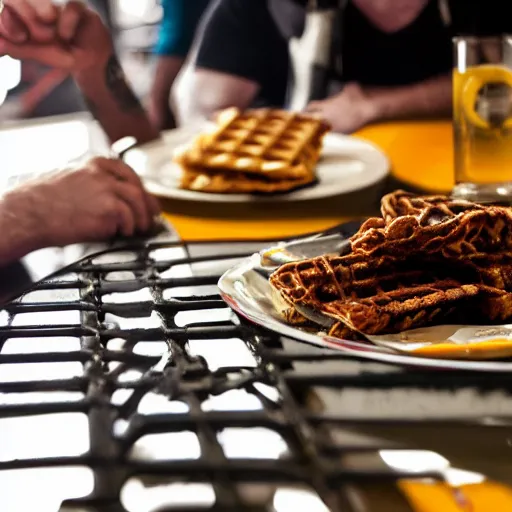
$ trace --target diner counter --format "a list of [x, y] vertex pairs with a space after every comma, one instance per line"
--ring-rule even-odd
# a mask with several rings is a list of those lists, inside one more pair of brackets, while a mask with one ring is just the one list
[[302, 202], [288, 202], [283, 199], [272, 203], [255, 201], [243, 204], [228, 204], [166, 200], [162, 203], [167, 216], [184, 240], [254, 239], [283, 238], [322, 230], [349, 219], [378, 213], [379, 200], [383, 193], [401, 187], [422, 191], [441, 193], [449, 192], [453, 185], [453, 147], [451, 121], [446, 120], [406, 121], [384, 123], [367, 127], [355, 134], [379, 146], [389, 158], [391, 165], [391, 174], [388, 180], [371, 188], [341, 196]]

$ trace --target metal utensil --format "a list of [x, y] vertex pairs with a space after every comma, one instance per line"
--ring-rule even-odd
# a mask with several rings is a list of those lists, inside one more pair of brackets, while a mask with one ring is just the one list
[[257, 270], [264, 275], [268, 276], [280, 266], [287, 263], [315, 257], [324, 254], [347, 254], [350, 250], [350, 238], [357, 230], [361, 226], [361, 221], [353, 221], [348, 223], [340, 224], [322, 232], [278, 244], [274, 247], [265, 249], [260, 252], [260, 264]]
[[[360, 226], [361, 222], [355, 221], [333, 227], [321, 233], [294, 240], [289, 242], [280, 244], [275, 247], [260, 251], [259, 265], [255, 266], [256, 271], [268, 279], [272, 273], [284, 264], [314, 257], [325, 254], [347, 254], [350, 250], [350, 238]], [[303, 305], [293, 305], [297, 312], [307, 319], [324, 328], [328, 329], [334, 325], [335, 320], [319, 311]]]

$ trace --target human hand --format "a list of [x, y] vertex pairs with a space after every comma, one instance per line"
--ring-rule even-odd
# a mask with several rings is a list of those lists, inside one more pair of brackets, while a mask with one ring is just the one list
[[376, 118], [376, 109], [371, 99], [357, 83], [347, 83], [340, 93], [324, 100], [310, 102], [306, 108], [306, 112], [316, 115], [327, 121], [335, 132], [346, 133], [351, 133], [371, 122]]
[[14, 58], [35, 60], [50, 66], [73, 72], [104, 64], [113, 53], [113, 44], [109, 33], [98, 14], [78, 1], [71, 1], [60, 7], [54, 6], [50, 0], [4, 0], [5, 7], [0, 16], [0, 55], [7, 54]]
[[75, 243], [104, 241], [119, 233], [125, 236], [147, 232], [154, 224], [154, 218], [159, 212], [159, 205], [157, 200], [145, 192], [138, 176], [123, 161], [104, 158], [94, 158], [81, 169], [63, 171], [49, 177], [25, 184], [7, 193], [1, 202], [3, 211], [7, 212], [13, 221], [24, 227], [25, 235], [30, 237], [32, 250], [52, 246], [63, 246]]

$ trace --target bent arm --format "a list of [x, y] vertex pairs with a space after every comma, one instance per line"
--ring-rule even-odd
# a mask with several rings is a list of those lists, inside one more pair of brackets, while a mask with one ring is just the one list
[[170, 110], [170, 99], [172, 86], [182, 66], [184, 61], [183, 57], [168, 55], [170, 56], [159, 55], [156, 62], [155, 73], [151, 88], [149, 100], [150, 104], [150, 112], [152, 112], [152, 120], [156, 127], [160, 129], [175, 128], [175, 121]]
[[107, 58], [97, 62], [94, 67], [78, 71], [73, 74], [74, 78], [84, 97], [92, 113], [102, 126], [111, 142], [118, 140], [126, 136], [133, 136], [141, 143], [150, 141], [158, 138], [158, 132], [151, 124], [139, 100], [126, 80], [124, 73], [115, 54], [111, 53]]
[[205, 17], [198, 33], [189, 61], [185, 66], [172, 91], [180, 123], [208, 117], [217, 110], [231, 106], [236, 106], [243, 109], [249, 107], [260, 93], [270, 84], [282, 83], [284, 92], [287, 76], [287, 44], [281, 36], [269, 11], [266, 2], [259, 0], [217, 0]]
[[452, 106], [452, 75], [446, 74], [412, 85], [398, 87], [367, 89], [366, 93], [373, 106], [374, 112], [374, 121], [387, 120], [401, 118], [444, 116], [451, 114]]
[[250, 106], [259, 91], [259, 85], [255, 82], [241, 77], [206, 69], [195, 69], [189, 68], [173, 89], [173, 93], [179, 124], [187, 123], [210, 118], [216, 111], [233, 106], [244, 109]]
[[154, 50], [156, 57], [156, 68], [150, 95], [150, 109], [152, 121], [161, 128], [172, 128], [175, 124], [173, 114], [170, 110], [170, 99], [172, 86], [184, 63], [191, 47], [200, 20], [208, 6], [210, 0], [162, 0], [163, 17], [158, 36], [158, 40]]

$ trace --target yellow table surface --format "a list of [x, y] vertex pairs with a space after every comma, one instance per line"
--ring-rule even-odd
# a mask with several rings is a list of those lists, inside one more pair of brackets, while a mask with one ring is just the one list
[[282, 201], [274, 203], [222, 204], [164, 200], [163, 205], [166, 215], [184, 240], [253, 239], [288, 237], [321, 230], [351, 218], [377, 213], [379, 197], [384, 193], [400, 186], [407, 186], [431, 192], [449, 192], [453, 183], [453, 148], [451, 122], [447, 120], [431, 121], [404, 121], [372, 125], [361, 130], [355, 135], [378, 145], [389, 158], [391, 163], [391, 178], [386, 182], [362, 191], [344, 196], [312, 201], [291, 203]]

